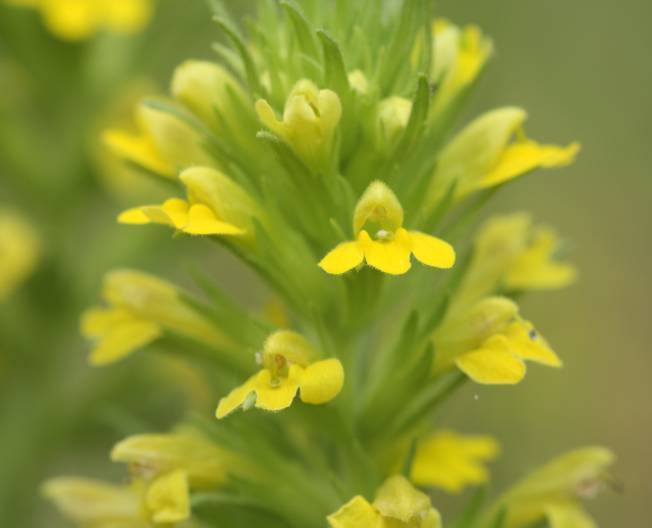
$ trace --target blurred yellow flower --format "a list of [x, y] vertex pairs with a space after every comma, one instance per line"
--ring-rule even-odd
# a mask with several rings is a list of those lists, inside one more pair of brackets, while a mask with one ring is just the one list
[[328, 516], [328, 521], [331, 528], [442, 528], [440, 513], [432, 507], [430, 499], [426, 494], [418, 490], [403, 476], [396, 475], [387, 479], [377, 491], [375, 499], [371, 505], [363, 496], [356, 496], [334, 513]]
[[38, 237], [32, 227], [19, 215], [9, 210], [0, 210], [0, 302], [5, 301], [33, 271], [39, 258], [40, 245]]
[[532, 473], [512, 488], [499, 499], [490, 513], [494, 514], [503, 508], [507, 509], [506, 528], [525, 528], [546, 518], [552, 528], [595, 528], [596, 524], [583, 509], [580, 502], [580, 498], [588, 498], [596, 494], [608, 479], [607, 468], [613, 463], [615, 458], [612, 452], [602, 447], [586, 447], [570, 452], [555, 459]]
[[153, 0], [4, 0], [13, 5], [33, 8], [39, 10], [48, 29], [55, 35], [63, 40], [77, 41], [86, 39], [103, 29], [118, 33], [131, 34], [138, 32], [149, 22], [154, 8]]
[[426, 207], [430, 209], [444, 196], [451, 186], [455, 184], [455, 199], [463, 199], [474, 192], [501, 184], [539, 168], [553, 168], [565, 166], [573, 162], [580, 148], [579, 143], [573, 143], [566, 147], [540, 144], [526, 137], [522, 126], [528, 116], [525, 111], [516, 107], [504, 107], [489, 112], [477, 118], [464, 128], [442, 151], [426, 199]]
[[426, 265], [444, 269], [452, 267], [455, 261], [455, 252], [451, 245], [441, 239], [416, 231], [408, 231], [402, 227], [403, 221], [403, 209], [396, 196], [383, 182], [373, 181], [358, 202], [354, 214], [353, 228], [357, 240], [339, 244], [320, 261], [319, 266], [329, 274], [342, 274], [360, 265], [365, 261], [369, 265], [387, 274], [398, 275], [406, 273], [411, 267], [410, 256], [413, 254], [417, 260]]
[[266, 100], [257, 100], [255, 107], [261, 122], [294, 149], [295, 153], [310, 167], [316, 169], [324, 168], [325, 161], [331, 157], [334, 144], [334, 136], [342, 114], [341, 102], [337, 94], [331, 90], [320, 90], [312, 81], [304, 79], [295, 84], [286, 102], [282, 119], [278, 119], [274, 110]]
[[441, 488], [452, 493], [460, 493], [466, 486], [482, 484], [490, 478], [485, 463], [494, 459], [499, 454], [499, 444], [490, 436], [466, 436], [450, 431], [439, 431], [419, 442], [412, 465], [410, 477], [412, 481], [421, 486], [429, 486]]
[[194, 165], [211, 164], [210, 159], [201, 148], [201, 139], [198, 134], [185, 123], [173, 115], [157, 110], [141, 103], [136, 107], [135, 116], [136, 131], [108, 128], [102, 135], [103, 142], [113, 154], [120, 158], [161, 176], [174, 179], [179, 171]]
[[263, 368], [244, 383], [220, 400], [216, 413], [217, 418], [223, 418], [241, 406], [247, 408], [252, 406], [269, 411], [280, 411], [290, 406], [299, 391], [301, 401], [311, 404], [323, 404], [335, 398], [341, 390], [344, 382], [344, 373], [342, 365], [336, 358], [314, 361], [317, 354], [311, 344], [301, 335], [285, 329], [270, 335], [264, 345], [260, 360]]
[[483, 297], [501, 290], [518, 291], [553, 289], [563, 288], [573, 283], [577, 275], [575, 267], [559, 258], [556, 253], [560, 243], [557, 234], [548, 227], [533, 225], [530, 215], [523, 213], [495, 216], [489, 219], [479, 230], [474, 242], [473, 258], [462, 284], [455, 297], [451, 311], [463, 308]]
[[118, 218], [119, 223], [139, 225], [153, 223], [167, 225], [187, 234], [196, 235], [246, 235], [253, 236], [252, 218], [262, 216], [255, 202], [241, 187], [219, 171], [205, 167], [194, 167], [185, 170], [179, 177], [187, 189], [188, 200], [174, 198], [167, 200], [161, 205], [148, 205], [130, 209], [121, 213]]
[[224, 344], [227, 340], [215, 327], [207, 322], [183, 303], [176, 288], [171, 284], [156, 277], [140, 272], [128, 270], [116, 270], [107, 274], [104, 281], [103, 296], [110, 307], [95, 307], [88, 310], [82, 315], [81, 328], [82, 334], [95, 343], [89, 359], [92, 365], [102, 365], [118, 361], [132, 352], [147, 345], [163, 335], [165, 328], [202, 341], [218, 345]]

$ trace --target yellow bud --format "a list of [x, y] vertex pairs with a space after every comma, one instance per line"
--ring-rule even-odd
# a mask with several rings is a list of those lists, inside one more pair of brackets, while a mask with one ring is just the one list
[[186, 474], [190, 484], [194, 487], [208, 487], [226, 482], [228, 454], [216, 445], [209, 441], [197, 432], [189, 432], [166, 434], [145, 434], [128, 437], [115, 445], [111, 453], [111, 461], [128, 463], [136, 474], [147, 478], [177, 470], [183, 470]]
[[404, 216], [402, 207], [398, 199], [392, 190], [384, 183], [378, 180], [371, 183], [367, 188], [359, 200], [354, 211], [353, 224], [353, 228], [355, 235], [364, 229], [370, 233], [374, 234], [381, 230], [393, 232], [402, 226]]
[[311, 80], [299, 80], [292, 90], [286, 102], [282, 120], [278, 119], [274, 111], [267, 101], [259, 100], [256, 104], [256, 110], [262, 123], [294, 149], [295, 153], [309, 166], [316, 169], [323, 168], [332, 153], [334, 136], [341, 117], [342, 111], [341, 103], [337, 94], [330, 90], [319, 90]]
[[352, 71], [348, 74], [348, 78], [349, 84], [354, 91], [361, 95], [366, 95], [369, 90], [369, 85], [368, 80], [365, 75], [361, 70], [357, 69]]
[[456, 98], [468, 88], [478, 76], [493, 51], [493, 46], [491, 40], [483, 35], [477, 26], [467, 26], [461, 29], [444, 20], [437, 20], [433, 25], [433, 68], [431, 72], [431, 80], [439, 85], [430, 110], [430, 118], [435, 121], [452, 105], [456, 104]]
[[190, 203], [200, 203], [209, 206], [219, 219], [244, 229], [251, 235], [253, 231], [253, 218], [262, 219], [263, 216], [257, 204], [249, 194], [230, 178], [215, 169], [204, 167], [192, 167], [182, 172], [180, 178], [186, 187]]
[[317, 355], [312, 345], [301, 335], [295, 332], [287, 330], [280, 330], [270, 335], [265, 342], [263, 349], [263, 363], [269, 367], [269, 364], [274, 362], [277, 356], [281, 356], [286, 360], [290, 362], [304, 367], [311, 363]]
[[377, 491], [373, 505], [384, 518], [393, 519], [406, 523], [411, 523], [417, 520], [425, 517], [425, 515], [431, 507], [430, 497], [426, 494], [418, 490], [404, 477], [400, 475], [394, 475], [386, 480]]
[[249, 108], [250, 103], [246, 94], [235, 78], [223, 67], [215, 63], [207, 61], [188, 60], [176, 68], [172, 82], [171, 90], [174, 97], [185, 105], [198, 117], [207, 124], [222, 133], [227, 131], [221, 130], [217, 112], [224, 121], [232, 133], [240, 129], [241, 117], [232, 111], [233, 103], [232, 98], [236, 98], [241, 104], [243, 108]]
[[394, 146], [407, 126], [410, 116], [412, 108], [412, 102], [408, 99], [402, 97], [394, 96], [383, 100], [379, 104], [377, 112], [377, 143], [379, 148], [384, 149]]

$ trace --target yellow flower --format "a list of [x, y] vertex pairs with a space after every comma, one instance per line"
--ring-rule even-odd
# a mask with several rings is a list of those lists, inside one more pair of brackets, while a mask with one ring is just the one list
[[39, 258], [40, 244], [37, 236], [33, 229], [23, 218], [8, 210], [0, 210], [0, 302], [5, 301], [33, 271]]
[[571, 452], [555, 459], [532, 473], [506, 493], [498, 501], [490, 513], [494, 514], [503, 508], [507, 508], [506, 528], [525, 528], [545, 519], [550, 523], [551, 528], [593, 528], [597, 526], [583, 509], [579, 499], [585, 497], [590, 497], [596, 493], [608, 478], [607, 469], [614, 461], [614, 454], [607, 449], [599, 447], [586, 447]]
[[413, 254], [417, 260], [426, 265], [444, 269], [452, 267], [455, 261], [455, 252], [451, 245], [441, 239], [416, 231], [408, 231], [402, 227], [403, 221], [403, 209], [394, 193], [383, 182], [377, 181], [371, 183], [357, 204], [354, 214], [353, 228], [357, 240], [339, 244], [320, 261], [319, 266], [329, 274], [342, 274], [360, 265], [365, 261], [369, 265], [385, 273], [396, 275], [405, 274], [411, 267], [410, 256]]
[[96, 342], [88, 360], [93, 365], [102, 365], [118, 361], [137, 349], [145, 346], [160, 337], [166, 328], [203, 341], [220, 345], [225, 343], [226, 339], [211, 325], [184, 304], [179, 297], [177, 290], [173, 285], [158, 278], [141, 272], [126, 270], [117, 270], [107, 274], [104, 281], [103, 296], [110, 307], [95, 307], [88, 310], [83, 314], [81, 324], [82, 335]]
[[410, 477], [412, 481], [421, 486], [429, 486], [441, 488], [452, 493], [460, 493], [467, 485], [477, 485], [486, 482], [489, 478], [485, 463], [495, 458], [499, 451], [499, 445], [493, 438], [486, 436], [463, 436], [451, 431], [440, 431], [431, 435], [418, 444], [413, 463]]
[[459, 200], [476, 191], [498, 185], [539, 168], [550, 168], [561, 167], [572, 163], [580, 147], [576, 142], [566, 147], [540, 144], [526, 137], [522, 126], [528, 116], [524, 110], [514, 107], [503, 107], [489, 112], [477, 118], [468, 125], [445, 147], [440, 156], [430, 188], [427, 193], [427, 208], [432, 209], [454, 182], [455, 186], [455, 198]]
[[444, 113], [455, 101], [456, 97], [465, 91], [476, 79], [492, 53], [493, 47], [491, 40], [483, 36], [481, 31], [477, 26], [469, 25], [461, 29], [444, 19], [438, 19], [432, 24], [433, 40], [431, 82], [437, 84], [438, 88], [431, 107], [431, 116], [434, 120]]
[[262, 99], [257, 101], [255, 107], [261, 122], [268, 128], [287, 143], [308, 166], [314, 169], [323, 169], [326, 160], [330, 159], [334, 145], [334, 138], [342, 113], [342, 109], [340, 99], [336, 93], [328, 89], [320, 90], [312, 81], [304, 79], [295, 84], [286, 102], [282, 120], [278, 119], [275, 112], [268, 102]]
[[196, 431], [189, 429], [167, 434], [144, 434], [131, 436], [123, 440], [114, 446], [111, 452], [111, 461], [129, 464], [131, 470], [134, 475], [149, 478], [153, 476], [165, 474], [180, 470], [186, 474], [189, 484], [194, 488], [206, 488], [224, 484], [227, 479], [228, 464], [234, 457], [208, 440]]
[[144, 104], [139, 104], [136, 109], [135, 116], [137, 132], [126, 131], [117, 129], [110, 129], [105, 131], [102, 138], [106, 146], [118, 157], [157, 174], [169, 178], [176, 178], [179, 171], [189, 166], [210, 164], [211, 160], [204, 152], [201, 147], [199, 135], [186, 124], [177, 118], [169, 114], [150, 107]]
[[432, 507], [430, 499], [427, 495], [414, 488], [410, 482], [400, 475], [396, 475], [387, 479], [377, 491], [375, 501], [371, 504], [361, 496], [356, 496], [334, 513], [329, 515], [327, 519], [331, 528], [442, 528], [440, 513]]
[[75, 41], [87, 39], [100, 30], [105, 29], [118, 33], [131, 34], [140, 31], [148, 22], [151, 17], [153, 9], [153, 0], [9, 0], [12, 4], [38, 9], [43, 17], [46, 26], [56, 36], [65, 40]]
[[141, 498], [135, 486], [118, 486], [91, 479], [72, 477], [59, 477], [47, 481], [42, 488], [43, 495], [54, 503], [62, 514], [81, 527], [106, 528], [113, 526], [121, 526], [125, 528], [147, 528], [147, 524], [141, 515]]
[[341, 390], [344, 382], [344, 373], [342, 365], [337, 358], [314, 361], [317, 354], [311, 344], [302, 335], [286, 330], [276, 332], [269, 336], [264, 345], [260, 360], [263, 368], [244, 383], [220, 400], [216, 413], [217, 417], [221, 419], [241, 406], [248, 408], [252, 406], [269, 411], [280, 411], [290, 406], [299, 391], [301, 401], [311, 404], [323, 404], [335, 398]]
[[478, 302], [453, 317], [448, 317], [433, 336], [433, 343], [438, 353], [435, 363], [435, 372], [447, 369], [453, 363], [473, 381], [483, 384], [515, 384], [522, 380], [526, 372], [525, 361], [531, 361], [552, 367], [561, 367], [561, 361], [543, 337], [538, 333], [530, 322], [520, 318], [517, 305], [509, 299], [500, 297], [490, 297]]
[[454, 309], [467, 306], [486, 295], [494, 293], [497, 289], [516, 290], [533, 290], [562, 288], [572, 283], [577, 276], [574, 266], [559, 260], [555, 253], [559, 244], [558, 237], [550, 228], [543, 226], [534, 226], [529, 215], [521, 213], [491, 217], [480, 229], [475, 239], [473, 258], [462, 284], [454, 300]]
[[153, 223], [168, 225], [182, 232], [192, 235], [236, 235], [253, 237], [252, 217], [260, 217], [259, 208], [250, 196], [238, 185], [229, 178], [217, 170], [205, 167], [193, 167], [183, 171], [179, 177], [186, 187], [189, 199], [172, 198], [159, 205], [148, 205], [130, 209], [120, 214], [118, 218], [119, 223], [139, 225]]
[[144, 500], [148, 518], [156, 524], [167, 523], [175, 523], [183, 521], [189, 518], [190, 514], [190, 500], [188, 480], [186, 473], [181, 470], [176, 470], [157, 477], [147, 484], [144, 497]]

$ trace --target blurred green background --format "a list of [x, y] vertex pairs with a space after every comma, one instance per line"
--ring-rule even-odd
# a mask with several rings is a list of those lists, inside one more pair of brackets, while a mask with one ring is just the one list
[[[577, 446], [595, 443], [611, 446], [620, 457], [615, 472], [625, 491], [608, 491], [589, 506], [601, 526], [652, 526], [652, 512], [646, 499], [652, 498], [652, 423], [648, 329], [652, 258], [646, 242], [652, 218], [649, 208], [652, 124], [652, 35], [648, 28], [652, 5], [645, 0], [597, 1], [439, 0], [439, 14], [459, 23], [477, 23], [494, 38], [497, 52], [464, 118], [496, 106], [515, 103], [529, 110], [528, 134], [543, 141], [566, 143], [578, 138], [584, 146], [578, 163], [564, 171], [541, 173], [508, 185], [491, 208], [495, 211], [531, 210], [538, 220], [554, 225], [572, 242], [573, 258], [582, 272], [579, 283], [566, 291], [541, 294], [524, 300], [524, 313], [538, 325], [565, 361], [563, 371], [532, 368], [525, 382], [514, 388], [467, 387], [441, 417], [441, 423], [468, 433], [494, 433], [503, 445], [503, 455], [493, 467], [497, 489], [558, 453]], [[92, 371], [85, 366], [85, 346], [76, 333], [79, 312], [95, 300], [102, 273], [114, 266], [135, 266], [170, 277], [184, 277], [184, 268], [197, 256], [223, 278], [234, 274], [231, 261], [206, 260], [203, 248], [155, 229], [127, 229], [114, 225], [114, 215], [126, 203], [119, 193], [109, 192], [98, 175], [95, 145], [100, 116], [110, 114], [120, 96], [135, 90], [133, 79], [147, 79], [164, 91], [174, 66], [186, 58], [211, 57], [210, 44], [218, 36], [202, 0], [163, 0], [149, 30], [134, 38], [103, 36], [81, 46], [56, 42], [41, 26], [37, 14], [0, 5], [0, 206], [13, 205], [30, 219], [44, 240], [43, 257], [37, 272], [0, 310], [0, 526], [58, 527], [53, 510], [39, 499], [36, 486], [47, 476], [63, 473], [107, 474], [106, 453], [122, 431], [143, 423], [163, 427], [179, 416], [178, 395], [161, 389], [161, 374], [145, 355], [111, 369]], [[246, 9], [251, 1], [232, 3]]]

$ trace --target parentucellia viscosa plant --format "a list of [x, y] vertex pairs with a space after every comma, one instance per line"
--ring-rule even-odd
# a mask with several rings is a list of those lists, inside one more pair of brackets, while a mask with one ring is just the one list
[[[531, 365], [561, 367], [561, 360], [514, 301], [527, 291], [560, 288], [574, 281], [575, 269], [561, 258], [556, 233], [522, 213], [493, 217], [473, 235], [468, 232], [487, 200], [504, 184], [532, 171], [571, 164], [579, 145], [557, 146], [535, 142], [524, 133], [525, 111], [514, 106], [491, 110], [452, 134], [458, 113], [492, 54], [492, 42], [475, 26], [461, 28], [432, 16], [430, 0], [305, 0], [301, 2], [260, 0], [257, 15], [238, 25], [220, 2], [213, 2], [216, 23], [231, 45], [214, 44], [221, 63], [188, 60], [175, 70], [169, 98], [146, 99], [135, 111], [134, 131], [106, 130], [104, 142], [127, 162], [170, 183], [169, 199], [124, 210], [117, 220], [125, 225], [159, 224], [200, 244], [218, 243], [255, 272], [276, 295], [274, 317], [247, 311], [215, 285], [216, 271], [196, 275], [199, 295], [139, 271], [115, 270], [105, 276], [103, 304], [84, 313], [81, 330], [92, 342], [91, 365], [111, 364], [143, 348], [175, 352], [206, 375], [215, 394], [215, 416], [199, 408], [172, 432], [131, 435], [114, 446], [110, 459], [128, 466], [131, 482], [115, 485], [79, 478], [52, 478], [43, 491], [78, 526], [94, 528], [167, 526], [333, 528], [437, 528], [445, 524], [427, 492], [434, 487], [453, 493], [488, 480], [486, 464], [498, 454], [498, 444], [488, 436], [466, 436], [433, 426], [433, 416], [464, 383], [517, 384]], [[460, 528], [593, 527], [579, 500], [609, 479], [610, 451], [595, 447], [574, 451], [546, 465], [491, 502], [478, 492], [445, 526]]]

